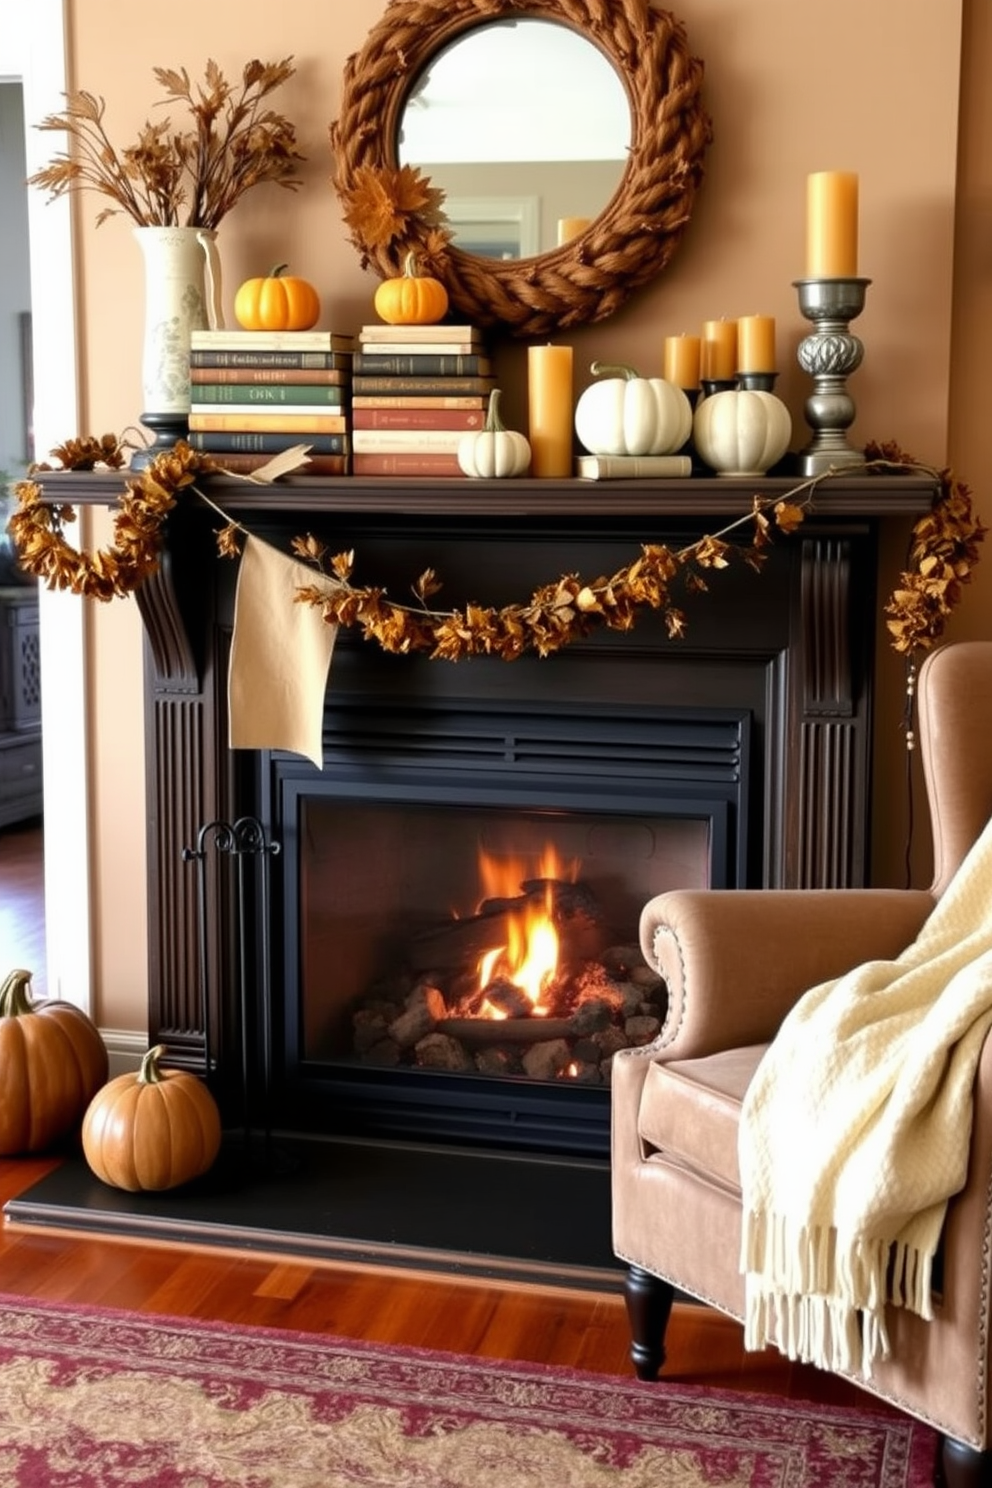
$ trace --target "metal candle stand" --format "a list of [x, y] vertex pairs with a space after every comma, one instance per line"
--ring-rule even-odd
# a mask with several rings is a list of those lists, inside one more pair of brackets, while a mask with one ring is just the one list
[[[267, 841], [263, 826], [255, 817], [243, 817], [233, 823], [214, 821], [200, 827], [196, 848], [183, 848], [183, 862], [197, 864], [198, 942], [206, 1070], [208, 1076], [219, 1067], [211, 1027], [211, 994], [207, 942], [208, 902], [207, 863], [209, 845], [230, 862], [234, 878], [233, 910], [240, 1021], [241, 1087], [245, 1155], [251, 1153], [253, 1118], [261, 1118], [266, 1160], [271, 1163], [272, 1022], [269, 940], [271, 894], [269, 860], [281, 851], [279, 843]], [[257, 965], [259, 969], [253, 974], [256, 959], [249, 954], [248, 933], [251, 907], [256, 907], [260, 922]], [[253, 1012], [261, 1025], [260, 1061], [254, 1062], [250, 1032]], [[252, 980], [257, 982], [257, 997], [252, 997]], [[248, 874], [249, 863], [257, 867], [257, 873]]]
[[864, 352], [863, 342], [849, 331], [849, 323], [863, 312], [869, 278], [813, 278], [794, 281], [802, 314], [816, 329], [801, 341], [797, 354], [800, 366], [813, 378], [814, 390], [805, 403], [805, 418], [814, 432], [811, 442], [799, 453], [800, 471], [803, 476], [814, 476], [835, 468], [863, 464], [863, 455], [847, 443], [846, 432], [855, 419], [855, 404], [846, 387], [846, 378], [860, 366]]

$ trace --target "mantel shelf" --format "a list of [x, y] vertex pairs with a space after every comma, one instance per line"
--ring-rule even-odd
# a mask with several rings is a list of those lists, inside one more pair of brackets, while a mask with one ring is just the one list
[[[524, 478], [509, 480], [289, 476], [272, 485], [261, 485], [229, 476], [201, 477], [199, 483], [229, 513], [300, 511], [351, 514], [378, 513], [412, 517], [420, 516], [572, 518], [620, 516], [738, 517], [751, 511], [754, 496], [782, 498], [801, 487], [800, 480], [786, 477], [592, 481]], [[821, 479], [814, 494], [815, 511], [823, 516], [869, 518], [919, 515], [930, 509], [938, 486], [930, 477], [895, 474]], [[39, 477], [47, 500], [81, 506], [115, 505], [128, 477], [127, 471], [69, 472], [43, 472]]]

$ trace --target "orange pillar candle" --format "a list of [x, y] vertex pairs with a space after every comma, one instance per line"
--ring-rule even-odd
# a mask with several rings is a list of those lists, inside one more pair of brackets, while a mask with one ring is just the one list
[[765, 315], [752, 315], [739, 318], [737, 324], [738, 338], [737, 371], [743, 374], [754, 373], [769, 373], [777, 371], [776, 360], [776, 329], [774, 317]]
[[807, 249], [806, 278], [852, 278], [858, 275], [858, 241], [859, 177], [851, 172], [828, 171], [811, 174], [807, 181]]
[[737, 321], [723, 319], [704, 322], [702, 330], [700, 376], [703, 381], [733, 381], [737, 370]]
[[548, 344], [528, 348], [528, 383], [529, 439], [532, 453], [531, 472], [535, 477], [568, 478], [573, 472], [573, 352], [570, 346]]
[[665, 338], [663, 348], [663, 379], [684, 390], [698, 389], [700, 377], [700, 337], [682, 334]]
[[557, 220], [557, 241], [558, 247], [579, 236], [587, 230], [591, 223], [592, 219], [587, 217], [566, 217]]

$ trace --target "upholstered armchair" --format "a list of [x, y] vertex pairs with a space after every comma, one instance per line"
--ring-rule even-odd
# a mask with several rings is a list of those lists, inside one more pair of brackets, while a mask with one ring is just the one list
[[[653, 1045], [623, 1051], [613, 1062], [613, 1248], [629, 1267], [626, 1288], [634, 1366], [640, 1378], [655, 1379], [664, 1362], [664, 1333], [676, 1289], [743, 1320], [746, 1296], [740, 1262], [742, 1211], [738, 1156], [738, 1126], [742, 1099], [765, 1048], [802, 992], [869, 960], [894, 958], [913, 941], [992, 812], [992, 641], [947, 645], [929, 655], [920, 671], [918, 735], [934, 838], [934, 875], [931, 889], [674, 891], [656, 897], [642, 911], [641, 934], [643, 953], [668, 983], [670, 1003], [665, 1026]], [[943, 1470], [948, 1486], [992, 1482], [989, 1383], [992, 1298], [992, 1042], [989, 1038], [980, 1056], [967, 1182], [950, 1203], [941, 1240], [941, 1282], [931, 1321], [898, 1306], [885, 1309], [892, 1354], [875, 1365], [870, 1380], [852, 1373], [852, 1381], [937, 1428], [943, 1436]]]

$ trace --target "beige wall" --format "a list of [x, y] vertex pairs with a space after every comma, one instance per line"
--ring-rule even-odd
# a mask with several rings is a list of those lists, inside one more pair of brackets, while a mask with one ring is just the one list
[[[670, 268], [610, 322], [571, 334], [579, 370], [595, 358], [634, 363], [646, 375], [659, 375], [662, 337], [696, 327], [705, 318], [762, 312], [778, 317], [781, 394], [793, 410], [797, 446], [806, 440], [801, 408], [808, 389], [794, 358], [804, 330], [791, 282], [804, 271], [804, 176], [817, 168], [853, 169], [861, 174], [861, 272], [872, 279], [866, 311], [856, 327], [866, 346], [865, 363], [851, 383], [859, 408], [854, 440], [895, 440], [916, 457], [939, 465], [949, 458], [983, 498], [992, 462], [982, 330], [992, 312], [989, 238], [992, 139], [984, 81], [992, 55], [992, 25], [982, 0], [902, 1], [897, 16], [888, 0], [834, 0], [828, 12], [790, 0], [685, 0], [675, 7], [707, 69], [707, 100], [716, 131], [694, 219]], [[368, 317], [375, 284], [346, 240], [330, 179], [328, 126], [339, 108], [343, 64], [387, 8], [378, 0], [297, 0], [281, 7], [255, 0], [180, 1], [141, 10], [139, 55], [116, 0], [75, 0], [71, 7], [71, 75], [75, 84], [107, 98], [107, 128], [116, 142], [131, 139], [157, 98], [151, 66], [184, 66], [196, 75], [208, 56], [234, 75], [248, 57], [295, 57], [298, 73], [278, 96], [309, 158], [304, 189], [294, 197], [265, 187], [243, 200], [219, 230], [228, 306], [239, 280], [283, 259], [319, 286], [335, 328], [354, 329]], [[144, 800], [139, 628], [134, 604], [100, 607], [93, 626], [93, 775], [97, 1017], [104, 1026], [141, 1028], [144, 1014]], [[82, 198], [78, 216], [83, 424], [89, 431], [120, 430], [140, 414], [141, 263], [124, 218], [94, 228], [96, 201]], [[885, 645], [880, 622], [881, 699], [878, 881], [900, 881], [901, 831], [899, 708], [902, 666]], [[522, 426], [524, 346], [507, 341], [496, 353], [507, 416]], [[992, 577], [979, 573], [955, 634], [987, 635], [992, 627]], [[890, 543], [890, 563], [897, 567], [904, 533]], [[958, 98], [964, 103], [959, 175]], [[960, 74], [963, 20], [966, 66]]]

